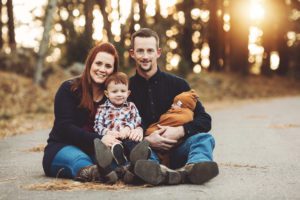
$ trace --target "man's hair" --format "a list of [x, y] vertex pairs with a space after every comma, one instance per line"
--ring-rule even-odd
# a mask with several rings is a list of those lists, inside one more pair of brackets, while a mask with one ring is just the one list
[[107, 78], [105, 82], [105, 89], [107, 89], [107, 88], [109, 84], [109, 83], [114, 82], [116, 83], [114, 84], [123, 84], [128, 86], [128, 77], [125, 73], [121, 72], [116, 72], [114, 73]]
[[158, 49], [159, 47], [159, 38], [157, 33], [151, 29], [147, 28], [142, 28], [140, 29], [134, 33], [132, 34], [131, 39], [131, 48], [134, 49], [134, 39], [137, 37], [147, 38], [154, 37], [156, 41], [156, 45]]

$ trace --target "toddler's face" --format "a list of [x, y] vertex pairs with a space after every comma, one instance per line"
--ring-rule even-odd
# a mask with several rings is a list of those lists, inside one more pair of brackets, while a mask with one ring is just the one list
[[127, 85], [120, 83], [117, 84], [113, 81], [108, 84], [107, 89], [105, 92], [105, 93], [107, 97], [111, 102], [112, 103], [117, 106], [122, 105], [127, 99], [130, 93], [130, 92], [128, 89], [128, 85]]

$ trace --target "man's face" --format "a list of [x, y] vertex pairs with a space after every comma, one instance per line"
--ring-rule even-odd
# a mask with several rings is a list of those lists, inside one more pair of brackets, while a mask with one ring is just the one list
[[130, 54], [132, 58], [136, 61], [137, 66], [137, 70], [143, 73], [152, 72], [156, 72], [157, 66], [157, 59], [160, 57], [161, 53], [161, 49], [157, 48], [157, 44], [155, 38], [153, 37], [146, 37], [148, 38], [140, 37], [135, 37], [134, 41], [134, 45], [133, 49], [130, 50]]
[[130, 92], [128, 89], [128, 85], [126, 85], [122, 83], [117, 83], [117, 84], [113, 81], [109, 83], [107, 87], [107, 90], [105, 90], [105, 94], [107, 97], [111, 102], [113, 104], [116, 106], [120, 106], [121, 105], [126, 101], [128, 96], [129, 96]]

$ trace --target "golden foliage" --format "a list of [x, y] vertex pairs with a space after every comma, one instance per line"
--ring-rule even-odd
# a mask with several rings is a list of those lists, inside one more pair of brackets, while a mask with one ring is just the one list
[[0, 109], [0, 138], [4, 137], [41, 129], [50, 128], [53, 123], [53, 101], [55, 93], [61, 82], [65, 77], [62, 72], [57, 73], [49, 78], [47, 82], [46, 88], [42, 88], [34, 84], [31, 79], [12, 73], [0, 71], [0, 96], [1, 100]]
[[[1, 100], [0, 109], [0, 139], [4, 137], [14, 135], [26, 133], [35, 130], [50, 128], [53, 124], [53, 104], [54, 96], [58, 88], [62, 81], [68, 78], [62, 70], [56, 69], [54, 74], [49, 77], [46, 84], [46, 88], [42, 88], [33, 84], [32, 80], [16, 74], [0, 71], [0, 96]], [[226, 101], [230, 105], [237, 100], [245, 99], [256, 100], [261, 98], [276, 97], [281, 96], [296, 95], [300, 95], [300, 81], [293, 80], [285, 77], [275, 77], [268, 78], [261, 76], [251, 76], [242, 77], [235, 74], [224, 73], [210, 73], [204, 72], [200, 74], [190, 74], [187, 80], [190, 84], [192, 88], [196, 90], [202, 102], [206, 108], [218, 108], [226, 107]]]

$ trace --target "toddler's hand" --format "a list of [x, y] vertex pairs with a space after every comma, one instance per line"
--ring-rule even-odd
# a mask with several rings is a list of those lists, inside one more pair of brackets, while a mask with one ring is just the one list
[[142, 141], [143, 137], [143, 129], [139, 127], [130, 131], [130, 134], [128, 138], [134, 141]]
[[126, 128], [122, 128], [120, 131], [120, 137], [121, 139], [125, 139], [129, 137], [131, 129], [128, 127], [124, 127]]

